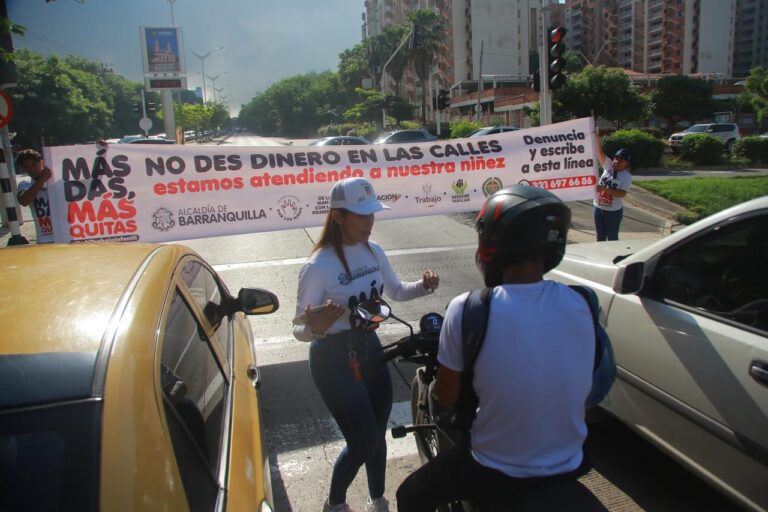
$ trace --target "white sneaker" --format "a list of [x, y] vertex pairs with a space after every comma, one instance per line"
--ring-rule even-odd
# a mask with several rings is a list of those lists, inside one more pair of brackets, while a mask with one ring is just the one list
[[347, 503], [342, 503], [331, 506], [327, 499], [323, 506], [323, 512], [353, 512]]
[[383, 496], [373, 500], [369, 497], [366, 502], [365, 509], [366, 512], [390, 512], [389, 505], [388, 501]]

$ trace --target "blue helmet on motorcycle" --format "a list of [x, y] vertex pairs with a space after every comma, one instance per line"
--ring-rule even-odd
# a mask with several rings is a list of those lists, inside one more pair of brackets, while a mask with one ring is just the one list
[[476, 264], [483, 275], [486, 286], [496, 286], [502, 283], [502, 270], [510, 264], [528, 260], [543, 260], [545, 273], [558, 265], [564, 255], [571, 214], [570, 210], [557, 196], [541, 188], [519, 185], [515, 185], [498, 191], [489, 197], [477, 216], [475, 228], [478, 233], [478, 248], [476, 254]]

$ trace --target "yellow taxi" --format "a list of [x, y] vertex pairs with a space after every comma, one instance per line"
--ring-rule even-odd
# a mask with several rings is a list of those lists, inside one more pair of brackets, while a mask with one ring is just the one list
[[0, 248], [0, 468], [0, 510], [242, 510], [269, 511], [273, 506], [268, 459], [260, 425], [259, 376], [250, 324], [245, 315], [270, 314], [278, 309], [277, 296], [263, 289], [243, 288], [233, 297], [215, 271], [194, 251], [179, 245], [110, 244], [48, 245]]

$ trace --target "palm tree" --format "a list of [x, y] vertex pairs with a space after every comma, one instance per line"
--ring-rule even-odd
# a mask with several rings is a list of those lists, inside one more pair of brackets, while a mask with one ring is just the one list
[[439, 45], [443, 29], [442, 20], [436, 12], [426, 9], [419, 9], [408, 13], [408, 18], [416, 35], [413, 48], [409, 51], [409, 57], [413, 65], [416, 75], [420, 82], [422, 91], [421, 100], [421, 110], [422, 124], [426, 125], [426, 104], [427, 96], [424, 92], [428, 90], [426, 86], [439, 51]]

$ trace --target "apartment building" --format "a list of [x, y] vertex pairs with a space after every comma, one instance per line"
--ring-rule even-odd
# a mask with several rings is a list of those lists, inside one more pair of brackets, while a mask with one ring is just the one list
[[[731, 76], [733, 71], [737, 0], [566, 0], [566, 12], [567, 44], [570, 49], [583, 56], [589, 63], [620, 67], [648, 74], [717, 74], [727, 77]], [[765, 0], [753, 0], [757, 3]]]
[[736, 10], [736, 29], [734, 45], [733, 77], [746, 77], [752, 68], [760, 66], [768, 70], [768, 0], [738, 0]]

